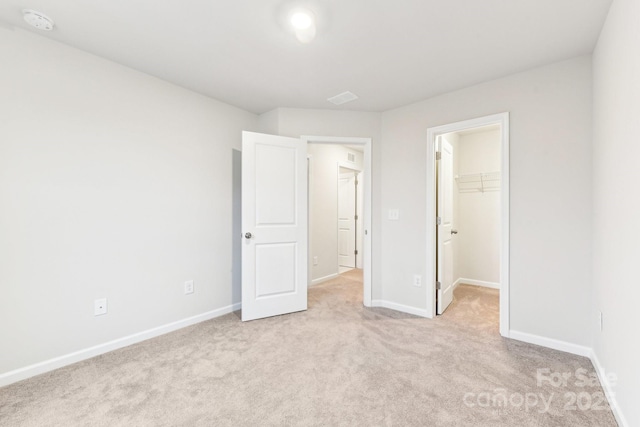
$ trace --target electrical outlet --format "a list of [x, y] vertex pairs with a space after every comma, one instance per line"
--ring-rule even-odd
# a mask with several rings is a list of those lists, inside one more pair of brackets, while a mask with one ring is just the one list
[[389, 209], [388, 214], [388, 219], [391, 220], [399, 220], [399, 209]]
[[318, 265], [318, 256], [314, 256], [313, 259], [313, 265], [316, 266]]
[[94, 316], [104, 315], [107, 314], [107, 299], [105, 298], [99, 298], [101, 299], [96, 299], [94, 302]]
[[184, 282], [184, 294], [190, 294], [194, 293], [194, 282], [193, 280], [189, 280], [189, 281]]
[[421, 275], [414, 275], [413, 282], [413, 286], [417, 287], [421, 287], [422, 286], [422, 282]]

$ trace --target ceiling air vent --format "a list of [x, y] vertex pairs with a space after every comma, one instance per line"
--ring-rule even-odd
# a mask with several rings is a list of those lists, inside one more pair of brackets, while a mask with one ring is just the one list
[[328, 98], [328, 101], [336, 105], [340, 105], [358, 99], [358, 96], [351, 92], [347, 91], [330, 98]]
[[355, 161], [355, 154], [350, 152], [348, 153], [347, 154], [347, 160], [350, 162], [354, 163]]

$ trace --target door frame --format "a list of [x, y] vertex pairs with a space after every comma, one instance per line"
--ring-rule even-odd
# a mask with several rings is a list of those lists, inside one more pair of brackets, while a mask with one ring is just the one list
[[[308, 135], [302, 135], [300, 138], [307, 143], [322, 144], [356, 145], [360, 145], [364, 147], [363, 177], [363, 207], [362, 211], [364, 236], [363, 241], [363, 305], [366, 307], [371, 307], [372, 302], [372, 279], [371, 274], [372, 270], [371, 266], [372, 252], [371, 246], [372, 216], [372, 205], [371, 200], [372, 188], [371, 184], [372, 166], [371, 154], [372, 150], [372, 138], [350, 137], [316, 136]], [[312, 255], [309, 250], [309, 265], [312, 265]]]
[[442, 135], [467, 129], [491, 125], [500, 125], [501, 133], [501, 203], [500, 274], [500, 305], [499, 309], [500, 319], [500, 334], [505, 337], [509, 337], [510, 324], [509, 283], [509, 267], [510, 241], [509, 232], [510, 228], [509, 201], [509, 112], [496, 114], [452, 123], [427, 129], [427, 169], [426, 186], [427, 190], [426, 235], [427, 258], [425, 271], [427, 279], [426, 306], [427, 317], [434, 318], [436, 311], [436, 244], [436, 162], [437, 138]]

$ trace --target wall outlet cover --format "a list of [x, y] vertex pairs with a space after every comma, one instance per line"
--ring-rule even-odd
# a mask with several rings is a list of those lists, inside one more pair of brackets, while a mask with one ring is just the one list
[[422, 282], [421, 275], [414, 275], [413, 286], [417, 287], [421, 287], [422, 286]]
[[184, 293], [186, 294], [190, 294], [194, 293], [194, 282], [193, 280], [189, 280], [189, 281], [184, 282]]
[[107, 299], [105, 298], [99, 298], [101, 299], [96, 299], [94, 302], [94, 315], [96, 316], [103, 315], [107, 314]]

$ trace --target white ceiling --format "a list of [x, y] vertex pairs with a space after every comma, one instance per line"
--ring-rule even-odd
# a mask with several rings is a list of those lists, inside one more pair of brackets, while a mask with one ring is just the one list
[[[383, 111], [471, 85], [541, 65], [592, 52], [612, 0], [304, 0], [300, 1], [260, 0], [99, 0], [1, 0], [0, 19], [6, 25], [28, 29], [21, 16], [22, 8], [31, 8], [48, 14], [56, 23], [55, 30], [43, 35], [256, 113], [262, 113], [277, 107], [292, 107]], [[318, 16], [316, 40], [306, 45], [299, 43], [281, 22], [289, 8], [301, 4], [306, 5]], [[337, 108], [325, 100], [347, 90], [354, 92], [361, 98]]]

